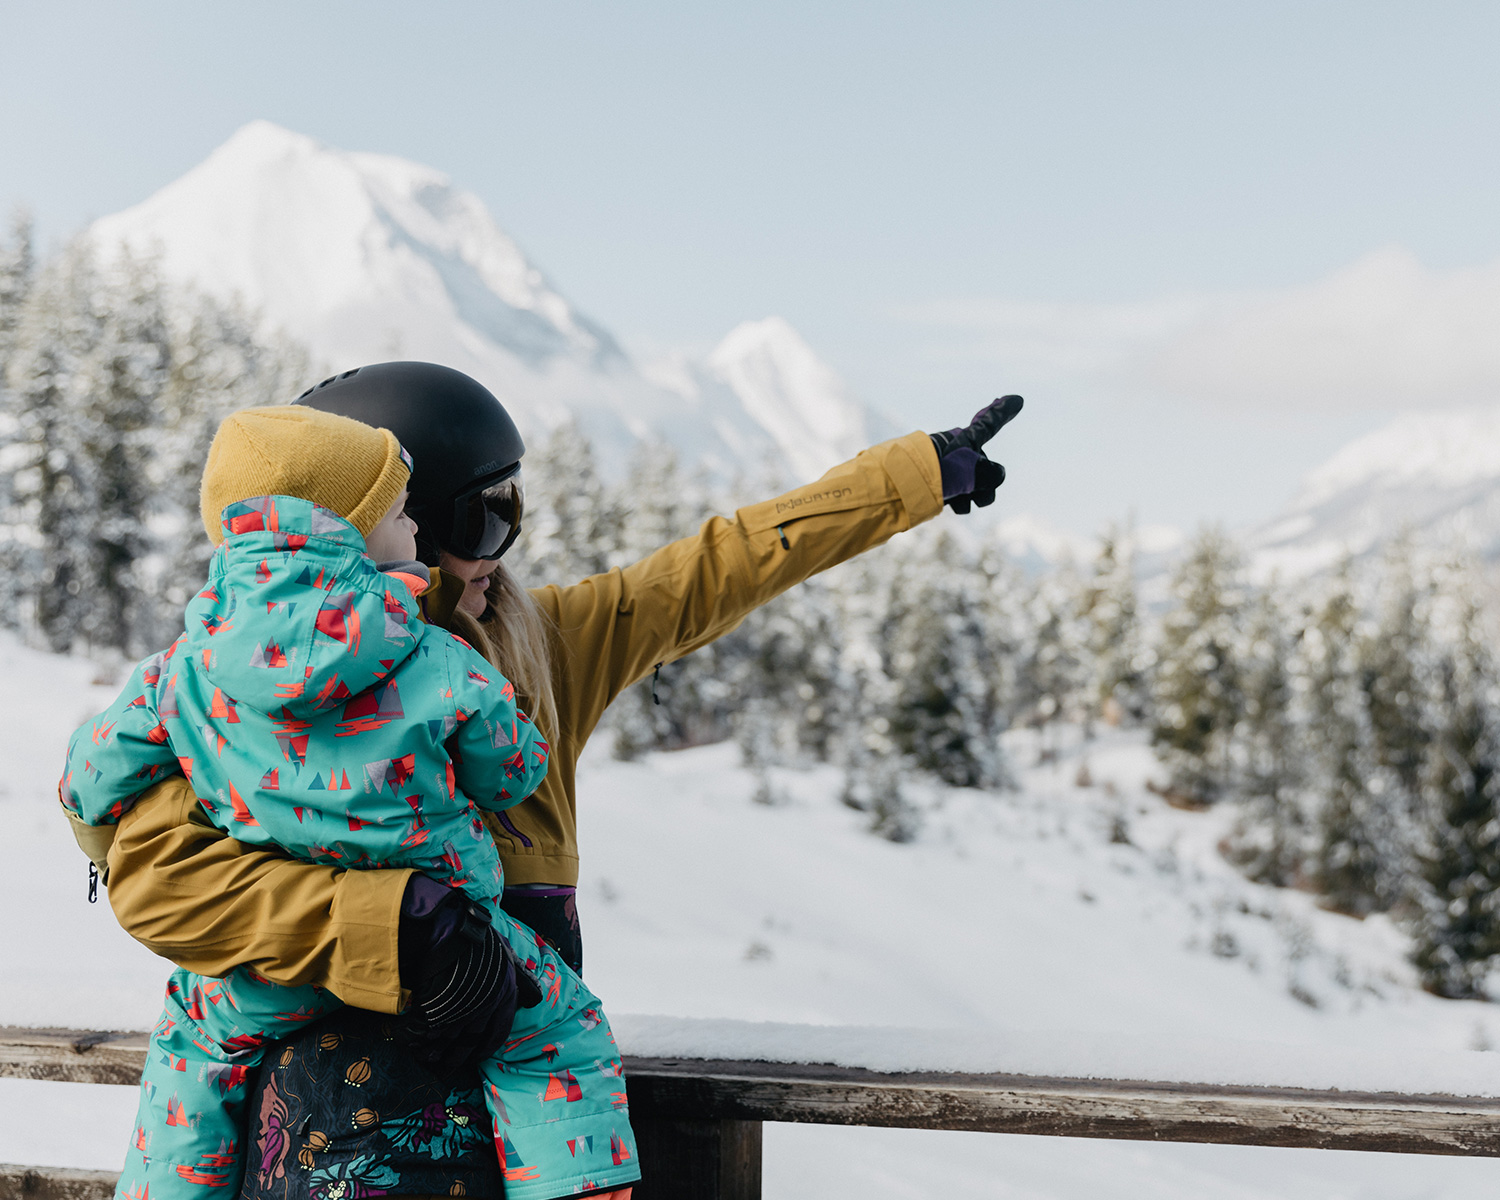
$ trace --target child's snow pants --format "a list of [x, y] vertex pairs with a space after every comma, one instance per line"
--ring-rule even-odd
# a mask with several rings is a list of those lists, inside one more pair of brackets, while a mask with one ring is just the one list
[[[217, 980], [178, 969], [167, 984], [165, 1010], [152, 1036], [142, 1080], [137, 1120], [116, 1200], [232, 1200], [240, 1191], [248, 1139], [247, 1084], [268, 1042], [339, 1007], [340, 1002], [323, 988], [278, 986], [243, 966]], [[539, 1006], [519, 1010], [509, 1042], [480, 1069], [508, 1200], [552, 1200], [588, 1190], [622, 1187], [640, 1178], [628, 1111], [622, 1065], [600, 1002], [549, 945], [502, 912], [495, 924], [535, 975], [544, 993]], [[261, 1132], [292, 1139], [299, 1131], [275, 1129]], [[354, 1102], [361, 1079], [345, 1079]], [[369, 1110], [350, 1103], [355, 1123]]]

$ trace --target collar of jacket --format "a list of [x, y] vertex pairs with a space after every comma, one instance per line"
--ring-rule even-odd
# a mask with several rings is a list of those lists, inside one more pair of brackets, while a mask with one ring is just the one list
[[466, 582], [460, 577], [433, 567], [430, 572], [430, 586], [421, 596], [422, 617], [428, 623], [446, 629], [450, 628], [453, 616], [464, 593]]
[[[272, 533], [271, 546], [275, 551], [300, 550], [308, 539], [315, 537], [366, 554], [365, 537], [346, 519], [332, 511], [303, 498], [280, 495], [266, 495], [235, 502], [225, 507], [220, 516], [225, 538], [217, 553], [232, 554], [248, 534]], [[256, 539], [256, 552], [264, 552], [265, 539]]]

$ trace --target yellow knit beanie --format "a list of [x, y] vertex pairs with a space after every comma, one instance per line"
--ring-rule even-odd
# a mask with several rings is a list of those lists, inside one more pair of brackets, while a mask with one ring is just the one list
[[216, 546], [225, 538], [220, 515], [229, 504], [263, 495], [288, 495], [311, 501], [344, 517], [367, 537], [406, 486], [410, 472], [395, 434], [352, 419], [299, 405], [247, 409], [230, 415], [221, 423], [210, 448], [201, 484], [200, 511], [210, 539]]

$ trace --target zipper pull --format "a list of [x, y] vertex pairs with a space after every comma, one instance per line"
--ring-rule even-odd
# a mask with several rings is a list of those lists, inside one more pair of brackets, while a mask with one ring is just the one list
[[790, 550], [790, 545], [784, 531], [784, 526], [778, 526], [777, 531], [783, 549]]
[[657, 686], [659, 679], [661, 669], [664, 663], [660, 661], [654, 668], [652, 683], [651, 696], [654, 704], [659, 706], [661, 702], [657, 693]]
[[88, 901], [91, 905], [97, 903], [99, 873], [96, 865], [91, 860], [89, 864]]

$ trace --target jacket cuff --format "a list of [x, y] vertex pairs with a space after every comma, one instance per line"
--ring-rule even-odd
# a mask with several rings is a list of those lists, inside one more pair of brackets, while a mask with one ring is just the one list
[[502, 848], [506, 887], [521, 884], [547, 884], [576, 887], [579, 879], [579, 860], [577, 854], [561, 849], [528, 851], [515, 847], [513, 843]]
[[937, 454], [929, 433], [916, 432], [887, 443], [889, 451], [885, 467], [900, 496], [912, 528], [940, 514], [943, 508], [941, 474]]
[[92, 826], [86, 823], [72, 813], [64, 809], [64, 814], [68, 819], [70, 828], [80, 848], [96, 867], [102, 880], [107, 886], [109, 874], [108, 854], [117, 833], [117, 825]]
[[347, 870], [340, 879], [330, 913], [337, 930], [338, 958], [325, 985], [347, 1005], [393, 1015], [403, 1009], [408, 997], [400, 982], [398, 960], [401, 902], [410, 876], [414, 873], [411, 869]]

